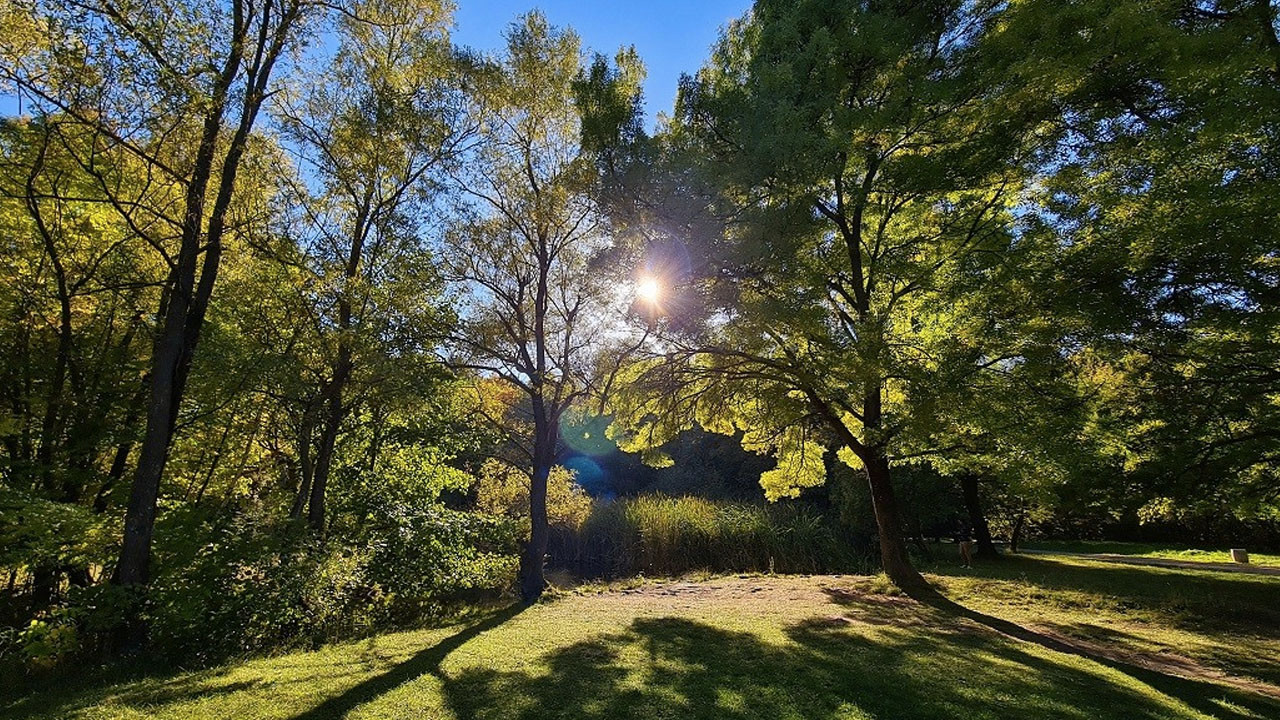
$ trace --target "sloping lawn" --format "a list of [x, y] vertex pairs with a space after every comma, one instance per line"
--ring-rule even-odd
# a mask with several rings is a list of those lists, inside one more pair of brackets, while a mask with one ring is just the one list
[[392, 634], [304, 653], [247, 661], [210, 670], [128, 678], [104, 674], [47, 682], [0, 702], [0, 718], [604, 718], [879, 718], [1216, 718], [1280, 719], [1280, 578], [1123, 567], [1042, 557], [1012, 558], [966, 571], [941, 561], [931, 577], [962, 609], [922, 604], [896, 594], [881, 579], [849, 576], [725, 577], [699, 582], [666, 582], [573, 593], [522, 611], [509, 609], [473, 623], [440, 629]]
[[[1029, 549], [1058, 552], [1095, 553], [1126, 555], [1135, 557], [1213, 563], [1228, 563], [1232, 562], [1228, 549], [1205, 550], [1170, 544], [1117, 542], [1106, 541], [1038, 541], [1025, 545]], [[1280, 566], [1280, 555], [1249, 551], [1250, 564], [1269, 566]]]

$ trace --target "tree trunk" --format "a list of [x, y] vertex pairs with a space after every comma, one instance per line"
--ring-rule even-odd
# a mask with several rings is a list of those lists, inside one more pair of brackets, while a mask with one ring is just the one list
[[530, 518], [531, 526], [530, 537], [523, 550], [520, 565], [520, 593], [522, 601], [529, 603], [536, 602], [543, 592], [545, 587], [544, 565], [549, 536], [546, 499], [547, 487], [551, 464], [547, 452], [536, 452], [530, 487]]
[[1025, 512], [1019, 511], [1014, 520], [1012, 527], [1010, 538], [1010, 553], [1017, 553], [1020, 542], [1025, 519]]
[[[133, 447], [133, 442], [131, 438], [120, 441], [115, 450], [112, 462], [105, 480], [99, 489], [94, 499], [93, 506], [94, 512], [100, 514], [106, 511], [110, 493], [114, 486], [125, 474], [129, 455]], [[124, 424], [125, 430], [131, 430], [137, 422], [147, 400], [149, 385], [149, 378], [144, 378], [131, 400]]]
[[987, 519], [981, 507], [977, 476], [965, 473], [960, 478], [963, 500], [976, 543], [976, 557], [982, 559], [994, 559], [999, 557], [998, 553], [993, 542]]
[[[145, 586], [149, 579], [149, 562], [159, 488], [170, 447], [185, 378], [184, 353], [195, 351], [200, 325], [190, 321], [203, 318], [196, 306], [209, 298], [197, 298], [197, 291], [211, 290], [221, 238], [204, 231], [205, 198], [214, 169], [218, 138], [222, 134], [224, 112], [229, 89], [239, 71], [241, 53], [231, 53], [217, 78], [212, 106], [204, 117], [201, 140], [196, 153], [186, 194], [180, 250], [170, 278], [161, 326], [155, 340], [150, 377], [151, 383], [146, 426], [126, 514], [123, 542], [113, 581], [121, 586]], [[239, 159], [229, 153], [223, 164], [223, 186], [233, 183]], [[132, 649], [140, 648], [143, 640], [141, 628], [134, 621], [123, 642]], [[197, 280], [197, 268], [202, 245], [206, 254], [203, 274]], [[214, 208], [215, 216], [225, 212], [225, 208]]]
[[[345, 340], [340, 340], [337, 355], [334, 365], [333, 376], [325, 392], [325, 413], [314, 473], [311, 484], [308, 518], [309, 525], [316, 532], [323, 532], [325, 521], [325, 495], [337, 438], [346, 410], [343, 398], [344, 391], [353, 369], [352, 352]], [[339, 326], [342, 332], [348, 331], [351, 325], [352, 314], [350, 301], [344, 296], [339, 302]], [[354, 276], [358, 255], [349, 262], [346, 278], [350, 280]], [[360, 243], [356, 242], [352, 253], [359, 253]]]
[[174, 398], [172, 392], [174, 375], [181, 351], [186, 314], [174, 305], [186, 305], [175, 296], [169, 307], [164, 329], [157, 340], [153, 360], [150, 397], [147, 413], [147, 425], [140, 447], [140, 454], [126, 512], [122, 547], [113, 580], [118, 586], [146, 585], [149, 579], [149, 564], [160, 481], [166, 463], [173, 430]]
[[[889, 464], [882, 447], [863, 443], [812, 387], [802, 388], [816, 412], [826, 420], [830, 428], [863, 463], [871, 495], [874, 515], [876, 520], [883, 570], [896, 585], [909, 593], [930, 591], [927, 583], [911, 563], [906, 550], [896, 498], [891, 481]], [[863, 416], [864, 438], [879, 435], [881, 419], [881, 401], [879, 385], [871, 383], [863, 399]]]
[[313, 399], [309, 399], [300, 423], [298, 434], [298, 440], [299, 470], [301, 474], [300, 482], [297, 487], [294, 501], [291, 507], [289, 517], [297, 519], [301, 518], [309, 500], [311, 483], [314, 472], [311, 450], [311, 436], [314, 428], [313, 413]]
[[46, 398], [36, 462], [41, 474], [42, 484], [51, 499], [56, 497], [54, 447], [61, 435], [65, 418], [63, 399], [63, 389], [71, 363], [73, 344], [72, 309], [66, 274], [51, 229], [46, 226], [38, 200], [39, 194], [35, 186], [35, 180], [43, 170], [45, 154], [49, 144], [48, 128], [46, 125], [44, 142], [28, 176], [26, 184], [28, 212], [38, 231], [55, 276], [59, 303], [58, 344]]
[[351, 331], [353, 316], [352, 302], [348, 294], [352, 283], [358, 276], [365, 241], [370, 228], [369, 222], [372, 197], [372, 185], [360, 201], [343, 274], [344, 284], [338, 299], [338, 319], [339, 342], [331, 381], [325, 390], [326, 408], [314, 474], [311, 484], [308, 520], [310, 527], [317, 532], [323, 532], [325, 520], [325, 494], [337, 437], [346, 410], [343, 399], [343, 393], [353, 370], [352, 351], [345, 334]]
[[325, 495], [338, 433], [341, 423], [344, 409], [339, 378], [335, 378], [329, 390], [327, 409], [319, 443], [313, 477], [311, 482], [308, 509], [308, 524], [315, 532], [322, 532], [325, 525]]
[[[863, 444], [863, 459], [870, 488], [874, 513], [877, 523], [883, 569], [893, 582], [900, 588], [908, 592], [927, 589], [928, 585], [911, 563], [903, 537], [901, 520], [891, 479], [889, 464], [883, 448], [879, 445]], [[882, 415], [881, 385], [877, 382], [868, 383], [863, 401], [864, 438], [875, 438], [880, 434]]]
[[45, 566], [32, 569], [32, 590], [30, 602], [30, 613], [34, 615], [50, 607], [57, 595], [61, 580], [61, 572], [55, 568]]
[[[176, 424], [177, 415], [219, 269], [225, 223], [241, 161], [266, 92], [267, 83], [302, 5], [288, 4], [270, 33], [265, 12], [252, 49], [238, 121], [219, 165], [215, 159], [225, 132], [225, 112], [233, 83], [239, 77], [249, 35], [242, 4], [237, 2], [231, 49], [216, 77], [185, 193], [180, 248], [166, 288], [169, 294], [152, 356], [150, 399], [146, 426], [125, 518], [123, 543], [113, 579], [115, 585], [145, 587], [149, 581], [151, 548], [159, 489]], [[145, 643], [146, 630], [135, 608], [117, 640], [118, 647], [126, 652], [139, 650]], [[216, 194], [205, 221], [208, 190], [216, 176]]]
[[891, 481], [888, 462], [878, 450], [864, 463], [870, 489], [874, 513], [877, 525], [883, 570], [897, 586], [908, 591], [925, 588], [927, 584], [911, 563], [901, 529], [901, 522]]

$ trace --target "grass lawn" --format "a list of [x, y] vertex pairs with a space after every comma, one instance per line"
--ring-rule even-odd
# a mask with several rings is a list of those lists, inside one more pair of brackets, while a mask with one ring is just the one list
[[[1116, 542], [1102, 541], [1044, 541], [1029, 543], [1025, 546], [1029, 549], [1062, 552], [1118, 554], [1137, 557], [1215, 563], [1232, 563], [1228, 549], [1210, 550], [1192, 549], [1170, 544]], [[1250, 564], [1276, 566], [1280, 566], [1280, 555], [1254, 552], [1250, 550]]]
[[670, 581], [579, 591], [518, 612], [514, 608], [459, 626], [402, 633], [206, 670], [125, 677], [104, 672], [19, 690], [0, 702], [0, 717], [11, 718], [552, 718], [880, 718], [1220, 718], [1269, 720], [1280, 715], [1280, 578], [1111, 565], [1051, 556], [1008, 558], [967, 571], [941, 560], [930, 576], [963, 610], [919, 603], [894, 593], [882, 579], [847, 576], [720, 577], [698, 582]]

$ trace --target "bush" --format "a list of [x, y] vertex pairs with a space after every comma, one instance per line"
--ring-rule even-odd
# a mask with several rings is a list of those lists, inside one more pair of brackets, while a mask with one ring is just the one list
[[315, 644], [324, 640], [366, 632], [385, 623], [390, 613], [388, 592], [368, 577], [369, 550], [313, 541], [300, 531], [285, 536], [248, 528], [236, 537], [224, 533], [202, 546], [191, 564], [173, 568], [156, 579], [146, 609], [152, 647], [177, 660], [210, 661], [245, 652]]
[[252, 652], [307, 646], [432, 619], [463, 601], [507, 591], [514, 582], [518, 553], [518, 526], [513, 521], [446, 509], [439, 503], [420, 505], [377, 498], [362, 507], [344, 507], [344, 519], [320, 539], [297, 522], [281, 520], [278, 515], [210, 514], [188, 507], [173, 508], [162, 516], [153, 562], [158, 571], [147, 596], [105, 583], [71, 588], [31, 620], [0, 629], [0, 662], [45, 668], [105, 649], [132, 609], [141, 606], [155, 654], [186, 663], [206, 663]]
[[640, 573], [663, 575], [698, 570], [731, 572], [770, 571], [788, 573], [859, 572], [868, 568], [868, 553], [845, 537], [838, 527], [818, 513], [802, 505], [784, 503], [765, 505], [708, 500], [703, 498], [647, 495], [596, 504], [581, 529], [553, 528], [550, 563], [585, 577], [616, 577]]
[[186, 563], [167, 562], [170, 571], [157, 578], [147, 610], [153, 646], [177, 658], [211, 661], [235, 654], [316, 644], [419, 621], [440, 611], [454, 601], [480, 593], [500, 593], [512, 585], [516, 564], [515, 530], [510, 523], [438, 507], [415, 511], [403, 506], [383, 504], [364, 516], [363, 521], [334, 528], [323, 541], [297, 526], [281, 527], [279, 523], [256, 526], [248, 520], [213, 532]]

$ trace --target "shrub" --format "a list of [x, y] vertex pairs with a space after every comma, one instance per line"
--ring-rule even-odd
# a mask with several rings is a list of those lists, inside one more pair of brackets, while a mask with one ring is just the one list
[[172, 657], [187, 660], [208, 661], [250, 651], [315, 644], [326, 639], [355, 634], [375, 628], [388, 620], [390, 599], [386, 591], [368, 577], [369, 550], [316, 542], [299, 532], [285, 538], [252, 528], [237, 537], [222, 534], [202, 547], [190, 565], [172, 569], [156, 579], [146, 610], [152, 645]]
[[363, 506], [345, 506], [341, 521], [321, 540], [298, 523], [271, 515], [208, 513], [189, 507], [173, 508], [162, 516], [153, 562], [158, 571], [147, 596], [105, 583], [70, 588], [32, 620], [0, 629], [0, 662], [45, 668], [104, 649], [131, 609], [140, 606], [149, 629], [151, 649], [167, 658], [189, 663], [207, 663], [235, 655], [316, 644], [427, 620], [476, 595], [501, 593], [512, 586], [517, 565], [518, 527], [514, 521], [450, 510], [437, 503], [392, 502], [378, 496]]
[[580, 529], [553, 528], [551, 563], [586, 577], [617, 577], [637, 573], [676, 574], [697, 569], [728, 572], [771, 571], [789, 573], [848, 572], [863, 571], [869, 563], [867, 552], [845, 537], [836, 525], [806, 506], [788, 503], [766, 505], [707, 500], [702, 498], [647, 495], [596, 504]]
[[480, 592], [498, 593], [511, 586], [516, 566], [515, 530], [510, 523], [435, 506], [415, 511], [402, 505], [381, 504], [370, 508], [361, 521], [334, 527], [323, 541], [299, 527], [276, 524], [255, 525], [247, 520], [213, 532], [186, 563], [165, 563], [171, 570], [157, 579], [147, 611], [154, 646], [176, 657], [208, 661], [240, 653], [317, 644], [417, 621], [439, 611], [454, 600]]

